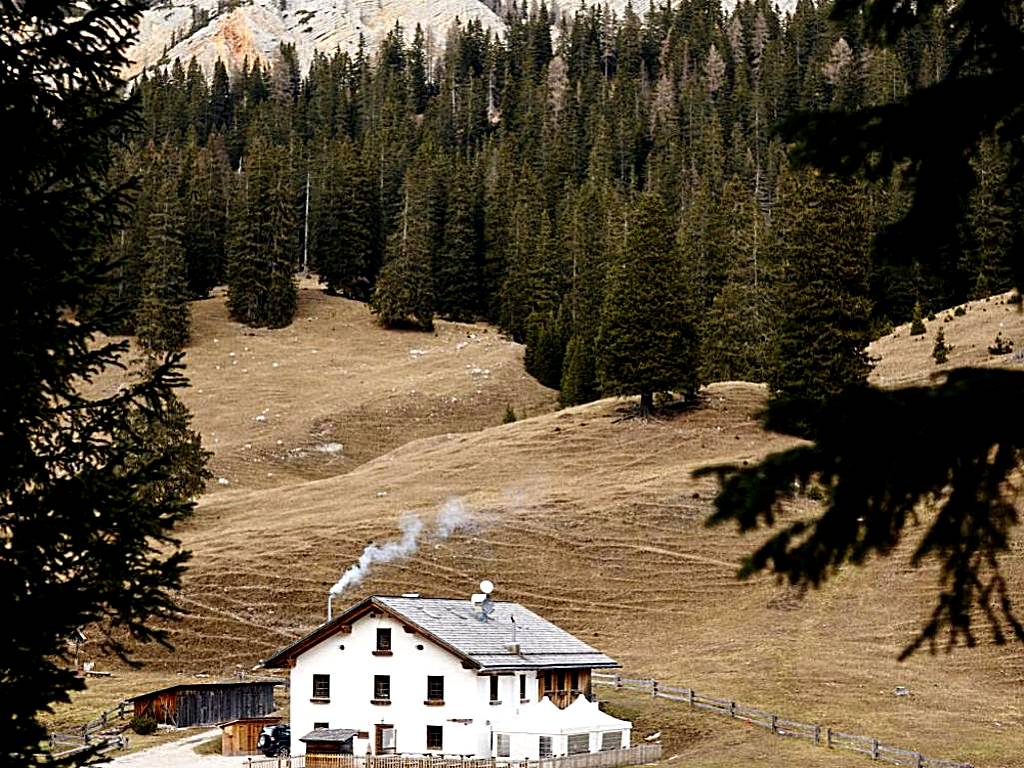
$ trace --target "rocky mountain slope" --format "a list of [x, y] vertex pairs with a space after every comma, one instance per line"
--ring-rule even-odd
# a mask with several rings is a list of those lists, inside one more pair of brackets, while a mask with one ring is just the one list
[[[185, 63], [193, 57], [209, 73], [219, 57], [233, 71], [240, 69], [244, 59], [270, 61], [281, 42], [295, 45], [302, 67], [307, 67], [316, 51], [329, 53], [337, 49], [355, 51], [362, 36], [371, 52], [397, 22], [411, 33], [419, 24], [426, 34], [429, 46], [436, 50], [443, 45], [446, 32], [457, 19], [462, 22], [478, 21], [485, 27], [500, 33], [506, 25], [491, 7], [501, 8], [500, 2], [479, 0], [158, 0], [142, 17], [139, 40], [130, 53], [133, 63], [127, 74], [132, 78], [148, 67], [172, 62], [176, 58]], [[620, 16], [630, 0], [603, 0], [603, 4]], [[578, 3], [554, 3], [549, 5], [555, 13], [571, 13]], [[782, 0], [781, 7], [786, 11], [796, 0]], [[582, 5], [593, 4], [596, 0], [582, 0]], [[645, 7], [646, 3], [638, 2], [633, 7]], [[727, 0], [722, 7], [734, 4]]]

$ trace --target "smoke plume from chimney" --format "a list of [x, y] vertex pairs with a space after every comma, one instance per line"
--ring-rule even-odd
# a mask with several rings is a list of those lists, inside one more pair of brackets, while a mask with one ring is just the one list
[[[399, 558], [410, 557], [418, 548], [420, 535], [424, 526], [419, 514], [409, 513], [403, 515], [398, 522], [403, 535], [398, 539], [379, 544], [373, 543], [365, 548], [356, 563], [345, 570], [338, 582], [330, 588], [328, 602], [328, 619], [331, 619], [331, 598], [360, 583], [367, 575], [372, 565], [387, 563]], [[471, 515], [460, 498], [451, 498], [446, 501], [438, 513], [431, 538], [437, 541], [443, 541], [456, 531], [468, 527], [472, 522]]]

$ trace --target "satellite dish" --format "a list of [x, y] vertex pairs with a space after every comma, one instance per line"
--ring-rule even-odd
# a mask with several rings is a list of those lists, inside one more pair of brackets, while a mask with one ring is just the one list
[[480, 590], [483, 594], [488, 595], [493, 591], [494, 587], [493, 583], [489, 580], [486, 579], [480, 582]]

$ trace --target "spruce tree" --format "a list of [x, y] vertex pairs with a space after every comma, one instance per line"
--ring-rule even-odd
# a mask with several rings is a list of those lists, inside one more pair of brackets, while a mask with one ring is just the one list
[[[99, 341], [96, 324], [75, 311], [105, 278], [105, 265], [95, 263], [95, 248], [114, 239], [116, 228], [128, 219], [126, 190], [109, 181], [114, 142], [137, 128], [133, 103], [123, 99], [126, 55], [143, 8], [142, 3], [98, 0], [84, 12], [72, 2], [1, 4], [0, 94], [9, 151], [0, 167], [0, 249], [6, 277], [0, 287], [0, 329], [10, 352], [0, 368], [0, 507], [4, 541], [0, 553], [0, 613], [9, 619], [0, 638], [0, 728], [3, 734], [3, 764], [9, 768], [35, 767], [46, 730], [38, 716], [86, 685], [73, 669], [66, 638], [85, 625], [109, 651], [127, 658], [130, 642], [168, 641], [168, 633], [152, 625], [175, 614], [174, 598], [188, 556], [173, 537], [174, 526], [191, 515], [204, 461], [178, 462], [174, 447], [180, 440], [149, 444], [133, 427], [140, 416], [161, 427], [169, 426], [174, 387], [185, 384], [174, 359], [159, 363], [122, 391], [99, 398], [84, 385], [120, 364], [127, 345]], [[67, 762], [90, 759], [88, 752]]]
[[318, 155], [312, 174], [309, 232], [309, 257], [314, 268], [330, 293], [362, 300], [369, 298], [370, 288], [378, 259], [379, 221], [376, 195], [362, 156], [349, 140], [343, 139], [327, 143]]
[[438, 314], [449, 319], [466, 321], [474, 319], [482, 304], [480, 277], [483, 219], [479, 204], [480, 192], [474, 178], [473, 169], [468, 163], [457, 162], [448, 195], [444, 228], [443, 246], [436, 251], [433, 269], [436, 310]]
[[425, 200], [420, 190], [408, 179], [403, 209], [396, 229], [388, 242], [387, 259], [381, 271], [371, 301], [371, 308], [383, 326], [391, 328], [411, 327], [423, 330], [433, 330], [434, 298], [430, 259], [430, 226], [426, 214]]
[[595, 355], [591, 342], [574, 334], [568, 343], [564, 359], [559, 400], [562, 405], [573, 405], [589, 402], [598, 398], [600, 393], [597, 377]]
[[945, 364], [948, 360], [948, 353], [951, 348], [945, 341], [944, 330], [940, 327], [937, 332], [933, 348], [932, 355], [936, 364]]
[[231, 211], [231, 229], [228, 258], [228, 309], [234, 319], [254, 327], [267, 326], [273, 328], [283, 327], [291, 323], [297, 306], [298, 291], [295, 279], [295, 260], [298, 226], [295, 205], [296, 196], [292, 188], [290, 175], [286, 173], [287, 157], [284, 149], [267, 145], [262, 139], [257, 139], [247, 152], [243, 171], [235, 182], [234, 202]]
[[658, 196], [649, 193], [641, 196], [623, 222], [625, 233], [622, 251], [610, 266], [597, 347], [597, 365], [602, 392], [606, 395], [641, 395], [641, 412], [648, 413], [653, 409], [653, 397], [656, 392], [673, 390], [689, 398], [696, 394], [699, 386], [697, 340], [691, 310], [681, 278], [680, 261], [674, 246], [672, 218], [665, 204]]
[[227, 195], [229, 169], [227, 151], [221, 136], [214, 134], [205, 147], [199, 148], [190, 167], [183, 168], [186, 177], [183, 185], [185, 189], [183, 227], [183, 238], [190, 296], [194, 298], [206, 298], [213, 287], [224, 282], [226, 270], [225, 240], [228, 223], [226, 217], [228, 204]]
[[860, 188], [854, 183], [808, 174], [782, 203], [783, 217], [775, 237], [776, 258], [782, 266], [778, 302], [780, 316], [777, 342], [769, 375], [770, 401], [776, 406], [777, 420], [772, 424], [805, 435], [813, 434], [816, 414], [828, 399], [852, 387], [865, 386], [870, 368], [866, 348], [871, 341], [870, 324], [871, 309], [867, 280], [871, 237]]
[[136, 314], [135, 331], [141, 346], [151, 353], [163, 353], [181, 350], [189, 340], [189, 300], [184, 247], [182, 242], [183, 220], [178, 201], [174, 174], [168, 173], [150, 210], [147, 260], [142, 297]]
[[724, 285], [713, 299], [701, 322], [701, 371], [703, 381], [743, 380], [760, 382], [767, 380], [770, 354], [775, 321], [771, 296], [773, 272], [765, 252], [766, 226], [762, 212], [754, 199], [737, 178], [726, 186], [719, 208], [733, 224], [727, 240], [721, 244], [722, 256], [727, 259]]

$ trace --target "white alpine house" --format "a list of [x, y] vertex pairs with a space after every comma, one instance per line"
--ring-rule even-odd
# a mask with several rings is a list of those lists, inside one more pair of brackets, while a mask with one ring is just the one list
[[401, 754], [532, 759], [629, 747], [632, 724], [601, 712], [591, 693], [591, 670], [618, 667], [617, 662], [517, 603], [492, 601], [482, 593], [471, 599], [369, 596], [263, 662], [265, 668], [290, 668], [292, 754]]

